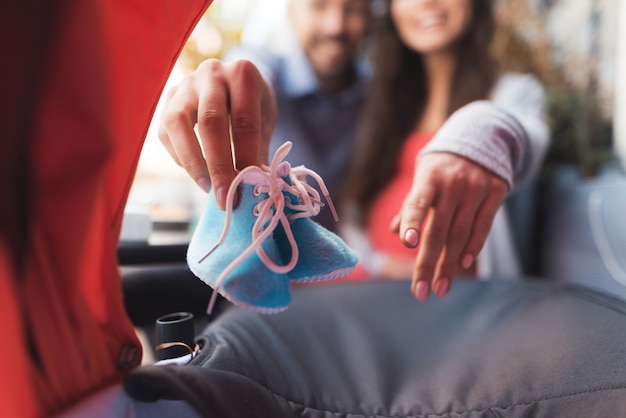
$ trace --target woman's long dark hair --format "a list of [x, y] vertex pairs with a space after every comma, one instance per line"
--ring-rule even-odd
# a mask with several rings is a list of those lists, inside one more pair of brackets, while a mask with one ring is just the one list
[[[366, 221], [373, 201], [395, 174], [402, 146], [408, 135], [412, 132], [424, 109], [428, 93], [426, 75], [421, 55], [408, 48], [400, 39], [389, 12], [379, 23], [372, 47], [372, 63], [374, 72], [364, 109], [358, 142], [350, 174], [343, 190], [343, 202], [354, 202], [359, 209], [362, 224]], [[457, 44], [457, 63], [449, 105], [448, 114], [473, 101], [487, 98], [495, 82], [497, 71], [496, 64], [489, 51], [495, 25], [492, 9], [492, 0], [473, 0], [473, 10], [472, 23]]]

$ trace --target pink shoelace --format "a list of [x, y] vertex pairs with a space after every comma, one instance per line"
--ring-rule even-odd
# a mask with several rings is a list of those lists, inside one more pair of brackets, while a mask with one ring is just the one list
[[[212, 312], [217, 296], [218, 290], [232, 271], [251, 254], [256, 251], [260, 259], [268, 269], [278, 274], [286, 274], [295, 267], [299, 255], [298, 246], [291, 230], [290, 223], [297, 219], [318, 215], [324, 205], [319, 192], [312, 186], [306, 183], [306, 177], [311, 176], [318, 184], [332, 212], [334, 219], [339, 219], [323, 179], [317, 173], [303, 166], [292, 168], [284, 159], [292, 147], [292, 143], [287, 141], [275, 152], [270, 166], [249, 166], [239, 172], [229, 187], [226, 202], [226, 215], [224, 227], [216, 244], [202, 257], [198, 260], [199, 264], [209, 257], [224, 241], [231, 224], [235, 193], [242, 182], [254, 184], [253, 193], [257, 197], [266, 192], [268, 197], [254, 206], [253, 211], [257, 219], [252, 228], [252, 241], [249, 247], [235, 258], [223, 271], [218, 278], [207, 309], [208, 315]], [[279, 265], [268, 256], [261, 245], [275, 230], [280, 221], [292, 250], [292, 257], [286, 265]], [[283, 190], [298, 197], [298, 203], [293, 203], [291, 199], [284, 196]], [[294, 212], [285, 215], [285, 208], [290, 209]], [[289, 178], [291, 185], [284, 180], [285, 176]]]

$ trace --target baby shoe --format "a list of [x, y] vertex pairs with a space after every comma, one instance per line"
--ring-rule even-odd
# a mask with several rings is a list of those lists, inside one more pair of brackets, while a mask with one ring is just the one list
[[[289, 281], [310, 282], [339, 278], [350, 273], [356, 265], [357, 256], [340, 238], [308, 218], [317, 215], [323, 205], [319, 192], [305, 181], [306, 176], [312, 176], [317, 181], [336, 220], [337, 216], [322, 179], [314, 172], [302, 166], [292, 169], [287, 162], [282, 161], [293, 145], [287, 141], [275, 153], [271, 166], [250, 166], [241, 171], [233, 181], [228, 192], [225, 212], [219, 209], [212, 191], [207, 206], [201, 216], [188, 248], [187, 259], [191, 271], [214, 289], [208, 309], [210, 314], [215, 301], [217, 291], [234, 304], [263, 313], [273, 313], [286, 309], [290, 301]], [[234, 195], [239, 188], [239, 204], [233, 209]], [[223, 232], [218, 233], [220, 224]]]
[[293, 234], [299, 253], [294, 268], [287, 273], [291, 281], [298, 282], [311, 282], [335, 279], [345, 276], [352, 272], [358, 260], [356, 253], [346, 245], [340, 237], [313, 221], [309, 218], [318, 214], [324, 204], [321, 201], [319, 192], [313, 187], [306, 183], [306, 177], [311, 176], [316, 180], [336, 221], [336, 212], [323, 181], [317, 173], [303, 166], [291, 168], [285, 161], [278, 170], [282, 176], [284, 183], [282, 187], [285, 198], [285, 213], [289, 221], [289, 231], [280, 223], [275, 231], [274, 237], [280, 253], [284, 260], [291, 260], [293, 256], [293, 246], [286, 233]]
[[[289, 279], [285, 272], [293, 267], [294, 262], [286, 266], [281, 265], [283, 259], [278, 252], [273, 236], [273, 231], [280, 222], [288, 223], [283, 213], [284, 199], [279, 185], [273, 183], [265, 171], [254, 165], [241, 171], [232, 183], [228, 193], [225, 211], [219, 209], [212, 190], [209, 196], [208, 202], [199, 220], [189, 245], [187, 255], [188, 265], [194, 274], [214, 289], [207, 311], [211, 313], [218, 292], [236, 305], [263, 313], [275, 313], [287, 308], [291, 298]], [[234, 194], [238, 190], [239, 199], [237, 206], [233, 208]]]

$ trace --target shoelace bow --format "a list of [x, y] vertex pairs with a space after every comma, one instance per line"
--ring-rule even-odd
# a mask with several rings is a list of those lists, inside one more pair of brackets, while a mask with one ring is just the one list
[[[222, 272], [218, 278], [207, 309], [208, 315], [212, 312], [217, 296], [217, 292], [225, 280], [234, 269], [249, 256], [256, 251], [260, 259], [269, 270], [279, 274], [286, 274], [294, 268], [297, 262], [299, 254], [298, 247], [289, 224], [297, 219], [314, 216], [319, 213], [324, 204], [321, 200], [320, 193], [312, 186], [306, 183], [306, 177], [310, 176], [314, 178], [319, 186], [332, 212], [334, 219], [338, 220], [337, 214], [323, 179], [317, 173], [303, 166], [291, 168], [288, 162], [282, 162], [292, 147], [292, 143], [287, 141], [275, 152], [270, 166], [249, 166], [239, 172], [229, 187], [226, 202], [226, 215], [224, 227], [217, 242], [197, 263], [201, 263], [213, 253], [225, 239], [231, 223], [234, 197], [239, 185], [248, 176], [258, 176], [258, 180], [253, 189], [253, 193], [257, 197], [265, 193], [268, 197], [253, 207], [254, 214], [257, 218], [252, 229], [252, 241], [250, 246], [233, 260]], [[291, 258], [286, 265], [279, 265], [268, 256], [261, 245], [275, 230], [280, 221], [292, 250]], [[297, 204], [283, 194], [283, 190], [297, 197]], [[292, 212], [285, 214], [285, 208], [289, 208]], [[289, 182], [284, 181], [285, 177], [289, 178]]]

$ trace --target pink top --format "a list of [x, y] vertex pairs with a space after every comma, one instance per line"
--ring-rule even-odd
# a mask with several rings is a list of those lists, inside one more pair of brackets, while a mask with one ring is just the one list
[[405, 247], [401, 242], [397, 234], [390, 232], [390, 225], [395, 216], [399, 213], [404, 200], [410, 190], [414, 176], [416, 159], [420, 152], [432, 138], [432, 134], [416, 132], [409, 136], [405, 142], [400, 156], [398, 169], [397, 173], [375, 200], [366, 226], [367, 234], [374, 250], [401, 258], [405, 257], [414, 260], [417, 250]]

